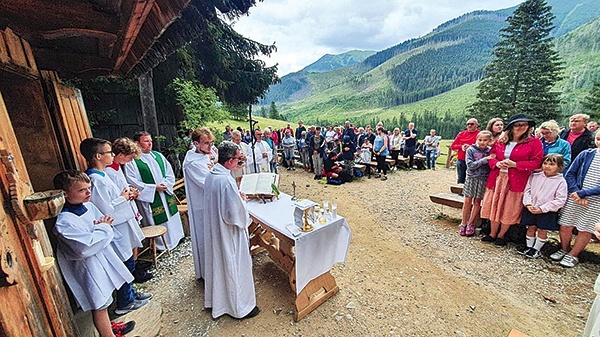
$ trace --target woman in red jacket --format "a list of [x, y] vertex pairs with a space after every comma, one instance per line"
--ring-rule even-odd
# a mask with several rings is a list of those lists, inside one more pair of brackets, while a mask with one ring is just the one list
[[540, 168], [543, 157], [543, 148], [540, 140], [531, 136], [535, 125], [534, 121], [523, 114], [517, 114], [510, 117], [509, 121], [504, 130], [506, 135], [494, 144], [490, 152], [495, 157], [487, 161], [491, 171], [487, 181], [481, 213], [481, 217], [490, 219], [491, 225], [491, 234], [482, 238], [482, 242], [493, 242], [498, 246], [506, 246], [504, 237], [511, 225], [520, 223], [523, 206], [522, 202], [524, 190], [528, 179], [533, 170]]

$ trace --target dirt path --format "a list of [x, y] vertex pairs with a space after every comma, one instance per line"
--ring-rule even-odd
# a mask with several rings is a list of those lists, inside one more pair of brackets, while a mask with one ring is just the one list
[[[341, 291], [298, 323], [293, 321], [293, 295], [284, 273], [263, 253], [254, 256], [254, 272], [258, 303], [262, 311], [256, 318], [241, 322], [225, 316], [213, 321], [209, 313], [203, 310], [203, 283], [194, 280], [189, 239], [175, 251], [172, 258], [162, 258], [156, 278], [144, 286], [163, 305], [162, 336], [474, 336], [506, 336], [513, 327], [533, 337], [551, 336], [572, 337], [581, 335], [594, 294], [592, 288], [600, 269], [596, 254], [585, 254], [581, 265], [573, 269], [564, 269], [546, 258], [536, 260], [526, 259], [516, 254], [514, 246], [499, 248], [481, 243], [478, 238], [464, 238], [457, 235], [456, 229], [460, 219], [459, 211], [444, 206], [443, 210], [429, 201], [428, 194], [446, 191], [455, 178], [455, 171], [440, 169], [436, 171], [401, 171], [390, 174], [387, 181], [363, 178], [350, 184], [335, 186], [317, 184], [308, 173], [281, 171], [281, 190], [290, 194], [292, 181], [297, 182], [297, 196], [317, 201], [328, 199], [338, 202], [340, 214], [346, 217], [352, 230], [352, 239], [346, 263], [333, 268], [333, 273]], [[600, 250], [596, 245], [590, 245], [588, 250]]]

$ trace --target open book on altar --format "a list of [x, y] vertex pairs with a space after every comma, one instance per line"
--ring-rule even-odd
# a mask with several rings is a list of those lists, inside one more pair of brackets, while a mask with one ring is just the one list
[[249, 197], [260, 197], [258, 196], [269, 198], [276, 194], [274, 193], [272, 185], [273, 183], [277, 188], [279, 184], [279, 175], [274, 173], [255, 173], [243, 175], [240, 185], [240, 190], [244, 193]]

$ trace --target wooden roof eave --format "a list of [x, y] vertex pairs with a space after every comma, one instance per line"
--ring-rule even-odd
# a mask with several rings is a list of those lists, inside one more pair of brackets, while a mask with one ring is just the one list
[[190, 0], [137, 0], [128, 23], [119, 54], [117, 57], [114, 69], [115, 73], [123, 75], [128, 73], [132, 68], [144, 58], [154, 43], [158, 40], [171, 24], [180, 18], [182, 13], [190, 3]]

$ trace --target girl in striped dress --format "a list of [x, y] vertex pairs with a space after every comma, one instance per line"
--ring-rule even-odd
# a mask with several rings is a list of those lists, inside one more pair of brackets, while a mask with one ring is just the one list
[[[600, 160], [599, 149], [593, 148], [581, 152], [572, 163], [565, 175], [568, 187], [569, 198], [559, 217], [561, 249], [550, 256], [551, 260], [560, 261], [560, 265], [566, 268], [574, 267], [579, 262], [578, 256], [585, 248], [592, 237], [595, 222], [600, 218]], [[578, 234], [571, 249], [570, 244], [573, 234], [573, 228], [577, 228]], [[596, 146], [600, 148], [600, 132], [595, 137]]]

